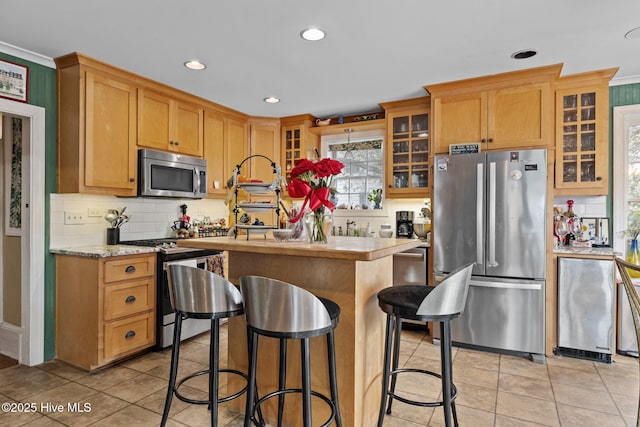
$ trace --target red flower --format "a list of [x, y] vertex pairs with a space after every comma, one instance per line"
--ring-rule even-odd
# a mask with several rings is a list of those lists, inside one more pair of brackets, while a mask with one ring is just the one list
[[314, 169], [313, 168], [315, 175], [319, 178], [323, 178], [331, 176], [340, 174], [344, 166], [341, 162], [327, 158], [323, 158], [316, 163]]
[[290, 174], [292, 179], [297, 177], [302, 174], [314, 170], [314, 165], [313, 161], [306, 159], [299, 159], [296, 163]]

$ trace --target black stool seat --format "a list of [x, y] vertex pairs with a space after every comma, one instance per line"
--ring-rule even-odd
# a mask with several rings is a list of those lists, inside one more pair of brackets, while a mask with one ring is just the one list
[[322, 303], [329, 314], [330, 318], [331, 318], [332, 328], [336, 327], [338, 323], [341, 310], [338, 304], [331, 300], [321, 297], [317, 297]]
[[[378, 427], [382, 427], [385, 411], [385, 402], [388, 398], [386, 413], [391, 414], [392, 403], [394, 399], [410, 405], [426, 407], [444, 406], [445, 425], [449, 427], [453, 415], [454, 425], [458, 425], [454, 400], [457, 396], [457, 391], [452, 382], [452, 370], [450, 321], [460, 315], [464, 308], [473, 264], [452, 272], [436, 287], [416, 285], [403, 285], [386, 288], [377, 293], [379, 306], [387, 315], [382, 392], [378, 422]], [[398, 369], [402, 323], [403, 319], [427, 322], [440, 322], [441, 340], [441, 374], [426, 370], [407, 367]], [[397, 375], [406, 372], [426, 374], [440, 379], [442, 384], [442, 400], [433, 402], [418, 401], [400, 396], [395, 391]], [[391, 362], [391, 352], [393, 348], [393, 362]]]

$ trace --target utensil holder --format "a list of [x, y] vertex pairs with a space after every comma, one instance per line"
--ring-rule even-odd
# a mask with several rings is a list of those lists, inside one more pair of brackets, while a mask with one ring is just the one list
[[119, 244], [120, 238], [120, 228], [108, 228], [107, 231], [107, 245], [115, 245]]

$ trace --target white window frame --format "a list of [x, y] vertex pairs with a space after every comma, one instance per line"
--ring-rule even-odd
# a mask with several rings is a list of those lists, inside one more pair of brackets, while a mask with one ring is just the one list
[[613, 112], [614, 125], [613, 130], [613, 218], [613, 245], [614, 251], [625, 254], [626, 248], [626, 237], [624, 232], [627, 226], [628, 186], [628, 161], [627, 148], [629, 136], [628, 131], [629, 126], [636, 125], [640, 125], [640, 104], [614, 107]]

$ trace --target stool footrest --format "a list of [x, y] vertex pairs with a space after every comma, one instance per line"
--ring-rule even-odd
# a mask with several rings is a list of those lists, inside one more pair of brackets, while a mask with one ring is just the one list
[[[194, 373], [180, 380], [175, 386], [173, 391], [176, 397], [182, 401], [192, 404], [210, 404], [209, 400], [199, 400], [186, 397], [179, 393], [179, 389], [182, 384], [189, 380], [202, 375], [207, 375], [211, 373], [211, 370], [203, 370]], [[222, 403], [230, 401], [244, 394], [247, 390], [247, 384], [244, 388], [234, 394], [222, 397], [218, 397], [218, 402]], [[242, 376], [245, 380], [249, 380], [246, 374], [237, 370], [227, 369], [219, 369], [218, 373], [227, 373]]]
[[[301, 393], [304, 391], [300, 388], [291, 388], [287, 389], [283, 389], [272, 392], [265, 395], [258, 400], [254, 406], [254, 410], [258, 410], [258, 409], [262, 403], [269, 399], [280, 395], [294, 393]], [[322, 394], [316, 391], [311, 390], [310, 393], [311, 395], [319, 398], [329, 405], [331, 412], [330, 417], [319, 427], [326, 427], [330, 425], [334, 420], [336, 415], [336, 409], [333, 403], [329, 398]], [[251, 419], [255, 425], [261, 425], [256, 421], [255, 416], [255, 411], [254, 414], [251, 414]]]
[[[445, 405], [443, 401], [437, 401], [429, 402], [417, 401], [405, 398], [394, 393], [393, 394], [389, 389], [386, 394], [393, 399], [397, 400], [406, 404], [423, 407], [437, 407]], [[424, 374], [434, 376], [432, 377], [442, 378], [442, 376], [438, 373], [422, 369], [412, 368], [402, 368], [390, 372], [389, 376], [394, 376], [403, 373], [407, 373], [411, 372]], [[457, 389], [453, 383], [451, 383], [451, 389], [452, 393], [451, 400], [452, 402], [456, 399], [457, 395]], [[387, 411], [387, 415], [391, 412]]]

